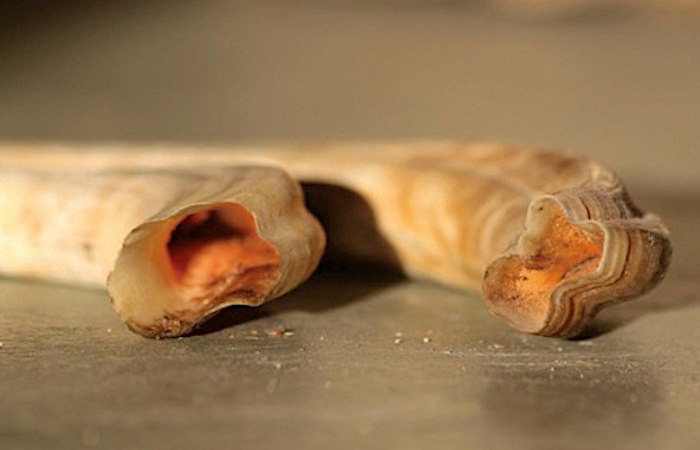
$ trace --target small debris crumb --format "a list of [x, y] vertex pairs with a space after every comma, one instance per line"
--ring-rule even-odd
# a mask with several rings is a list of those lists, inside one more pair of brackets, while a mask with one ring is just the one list
[[400, 338], [395, 338], [393, 342], [397, 345], [403, 342], [404, 341]]
[[[291, 329], [287, 329], [281, 326], [276, 326], [276, 327], [268, 329], [264, 332], [267, 336], [275, 338], [286, 337], [294, 336], [295, 332]], [[250, 333], [256, 336], [260, 333], [256, 330], [256, 333]]]
[[258, 336], [260, 334], [259, 330], [255, 329], [254, 329], [250, 331], [250, 334], [254, 336]]
[[273, 365], [277, 370], [281, 370], [282, 366], [282, 363], [277, 361], [273, 363]]
[[280, 327], [276, 327], [271, 329], [266, 330], [266, 333], [268, 336], [277, 338], [282, 337], [285, 331], [281, 328]]
[[490, 347], [494, 349], [501, 349], [505, 348], [505, 346], [501, 344], [495, 344], [495, 343], [490, 346]]
[[0, 342], [0, 348], [3, 348], [4, 347], [4, 343], [2, 342]]
[[582, 340], [578, 342], [579, 345], [584, 346], [592, 346], [594, 345], [593, 342], [591, 342], [586, 340]]
[[106, 331], [108, 333], [112, 333], [112, 329], [111, 328], [107, 328]]
[[561, 347], [557, 347], [557, 351], [560, 352], [564, 351], [563, 350], [563, 348]]
[[324, 341], [325, 340], [325, 336], [320, 336], [319, 339], [320, 341]]
[[329, 380], [324, 383], [324, 387], [325, 389], [329, 389], [331, 388], [333, 384], [332, 381]]
[[428, 337], [424, 337], [422, 340], [423, 343], [427, 343], [431, 342], [431, 339]]
[[403, 333], [401, 332], [397, 332], [393, 335], [398, 338], [399, 338], [403, 337]]

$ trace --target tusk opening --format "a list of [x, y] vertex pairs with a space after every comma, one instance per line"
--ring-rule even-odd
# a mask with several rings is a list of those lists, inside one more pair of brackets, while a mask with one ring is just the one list
[[552, 311], [555, 292], [560, 286], [568, 285], [594, 271], [599, 265], [603, 254], [604, 240], [603, 234], [598, 230], [584, 229], [568, 221], [562, 209], [552, 201], [546, 206], [540, 206], [539, 212], [542, 216], [541, 222], [533, 227], [532, 234], [520, 241], [518, 253], [495, 260], [488, 269], [484, 281], [484, 297], [490, 311], [505, 320], [518, 330], [530, 333], [540, 333], [549, 322]]
[[205, 301], [212, 303], [223, 297], [233, 296], [251, 299], [245, 303], [254, 306], [261, 302], [270, 291], [279, 277], [280, 269], [280, 258], [274, 247], [261, 238], [257, 232], [254, 217], [241, 206], [236, 204], [222, 204], [182, 216], [173, 218], [174, 227], [167, 243], [167, 252], [177, 291], [183, 297], [191, 301]]
[[132, 232], [121, 252], [108, 281], [108, 285], [115, 307], [131, 329], [147, 337], [171, 337], [183, 335], [224, 308], [231, 305], [258, 306], [267, 300], [281, 277], [281, 257], [275, 246], [261, 237], [254, 215], [241, 205], [227, 202], [194, 207], [163, 220], [146, 223]]

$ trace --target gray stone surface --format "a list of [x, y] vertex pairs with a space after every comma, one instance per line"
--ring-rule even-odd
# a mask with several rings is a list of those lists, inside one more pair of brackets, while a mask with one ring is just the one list
[[474, 8], [336, 5], [293, 8], [270, 2], [259, 8], [251, 2], [150, 2], [121, 2], [99, 8], [90, 2], [47, 2], [43, 13], [0, 27], [0, 135], [17, 138], [223, 140], [316, 137], [462, 137], [557, 145], [576, 149], [608, 162], [628, 180], [634, 197], [669, 221], [675, 245], [674, 263], [666, 282], [642, 299], [607, 310], [584, 340], [564, 341], [520, 335], [490, 316], [475, 295], [377, 273], [323, 272], [293, 294], [256, 310], [230, 310], [194, 337], [161, 341], [146, 340], [126, 330], [112, 311], [106, 293], [7, 279], [0, 282], [0, 449], [151, 448], [323, 448], [694, 449], [700, 447], [700, 245], [696, 235], [700, 221], [700, 126], [700, 30], [687, 24], [629, 17], [600, 18], [568, 23], [527, 23], [489, 16]]

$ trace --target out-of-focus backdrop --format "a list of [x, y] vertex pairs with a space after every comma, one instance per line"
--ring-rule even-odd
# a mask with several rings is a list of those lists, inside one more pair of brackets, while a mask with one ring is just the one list
[[626, 179], [661, 185], [700, 185], [700, 125], [700, 3], [687, 0], [644, 0], [352, 1], [170, 1], [152, 0], [109, 2], [36, 0], [29, 2], [4, 2], [0, 24], [0, 133], [1, 137], [98, 140], [108, 139], [227, 141], [311, 138], [460, 138], [569, 148], [609, 163]]
[[673, 266], [664, 284], [640, 300], [607, 310], [585, 340], [563, 341], [520, 335], [487, 314], [479, 297], [430, 284], [365, 273], [323, 273], [291, 295], [256, 310], [233, 315], [197, 336], [160, 342], [146, 340], [127, 331], [112, 312], [105, 292], [0, 279], [0, 449], [116, 448], [397, 449], [450, 448], [497, 449], [700, 449], [700, 240], [700, 2], [693, 0], [482, 0], [478, 1], [378, 0], [285, 1], [261, 0], [125, 0], [112, 2], [65, 0], [0, 1], [0, 140], [235, 142], [308, 139], [375, 139], [450, 138], [566, 148], [605, 162], [620, 174], [641, 206], [658, 212], [670, 226], [675, 249]]

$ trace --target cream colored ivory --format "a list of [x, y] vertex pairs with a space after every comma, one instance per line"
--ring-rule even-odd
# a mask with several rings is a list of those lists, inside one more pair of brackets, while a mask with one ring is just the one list
[[520, 331], [549, 336], [571, 336], [579, 332], [602, 306], [637, 296], [654, 286], [664, 275], [671, 256], [667, 230], [656, 216], [641, 213], [631, 202], [615, 174], [590, 160], [557, 152], [488, 145], [431, 142], [425, 143], [354, 143], [247, 147], [101, 146], [5, 144], [0, 149], [0, 162], [6, 167], [25, 169], [39, 166], [59, 170], [179, 167], [249, 163], [265, 163], [281, 166], [301, 180], [334, 184], [356, 192], [368, 203], [382, 235], [391, 246], [400, 265], [408, 274], [470, 289], [482, 289], [488, 309]]
[[279, 168], [238, 167], [220, 169], [193, 169], [177, 171], [113, 171], [100, 173], [56, 174], [29, 172], [3, 172], [0, 176], [0, 269], [6, 274], [99, 286], [103, 286], [109, 275], [108, 288], [114, 307], [131, 329], [149, 337], [180, 336], [228, 305], [255, 306], [286, 293], [304, 281], [316, 267], [323, 252], [324, 235], [319, 223], [304, 209], [301, 188]]

